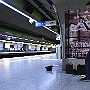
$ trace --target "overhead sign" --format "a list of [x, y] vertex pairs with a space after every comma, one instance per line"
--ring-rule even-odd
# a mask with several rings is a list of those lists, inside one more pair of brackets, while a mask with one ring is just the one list
[[56, 20], [52, 20], [54, 21], [47, 21], [35, 22], [35, 26], [37, 27], [42, 26], [56, 26]]
[[56, 20], [52, 21], [46, 21], [46, 26], [56, 26]]
[[60, 35], [56, 35], [56, 40], [60, 40]]
[[46, 25], [45, 21], [40, 21], [42, 22], [35, 22], [35, 27], [43, 26], [47, 26]]

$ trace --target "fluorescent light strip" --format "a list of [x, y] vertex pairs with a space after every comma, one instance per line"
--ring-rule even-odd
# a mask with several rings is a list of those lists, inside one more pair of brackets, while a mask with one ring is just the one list
[[33, 19], [29, 16], [22, 12], [12, 6], [1, 0], [0, 0], [0, 4], [1, 3], [6, 6], [15, 11], [29, 19], [33, 20], [33, 21], [37, 22], [37, 21]]
[[56, 34], [59, 35], [59, 34], [52, 30], [45, 26], [43, 26], [43, 27]]
[[[1, 0], [0, 1], [0, 3], [8, 7], [13, 10], [26, 17], [27, 18], [32, 21], [33, 19], [34, 22], [38, 22], [37, 21], [24, 13], [20, 11], [12, 6]], [[43, 27], [56, 34], [59, 34], [57, 33], [45, 26], [43, 26]]]

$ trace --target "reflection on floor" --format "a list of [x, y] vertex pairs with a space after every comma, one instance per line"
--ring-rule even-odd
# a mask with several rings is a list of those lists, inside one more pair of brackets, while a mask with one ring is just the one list
[[[80, 79], [82, 77], [78, 76], [74, 76], [70, 74], [66, 74], [66, 73], [62, 71], [61, 66], [61, 61], [56, 59], [56, 55], [54, 54], [50, 54], [48, 55], [43, 55], [20, 57], [10, 58], [12, 59], [8, 58], [5, 58], [1, 60], [0, 65], [0, 90], [89, 90], [90, 86], [90, 82], [81, 82]], [[54, 65], [52, 72], [47, 72], [45, 68], [48, 65]]]

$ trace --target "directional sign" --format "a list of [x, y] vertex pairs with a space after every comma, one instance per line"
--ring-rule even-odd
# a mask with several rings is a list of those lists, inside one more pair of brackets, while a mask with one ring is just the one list
[[56, 21], [54, 20], [52, 21], [47, 21], [35, 22], [35, 26], [37, 27], [42, 26], [56, 26]]
[[56, 35], [56, 40], [60, 40], [60, 35]]
[[46, 26], [56, 26], [56, 21], [55, 20], [53, 21], [46, 21]]
[[42, 22], [35, 22], [35, 27], [44, 26], [46, 26], [46, 22], [44, 21], [40, 21]]

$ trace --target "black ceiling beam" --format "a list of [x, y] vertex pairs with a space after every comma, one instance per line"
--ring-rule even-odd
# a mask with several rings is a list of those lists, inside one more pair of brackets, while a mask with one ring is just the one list
[[5, 27], [16, 30], [16, 31], [21, 32], [28, 34], [32, 34], [30, 35], [35, 36], [41, 38], [43, 36], [41, 35], [36, 34], [31, 31], [25, 29], [21, 27], [15, 26], [17, 25], [12, 25], [12, 24], [1, 21], [0, 22], [0, 27]]
[[0, 21], [0, 25], [1, 27], [5, 27], [16, 30], [16, 31], [25, 33], [32, 36], [39, 38], [43, 38], [42, 37], [46, 40], [53, 42], [56, 42], [56, 40], [51, 38], [46, 37], [45, 35], [39, 34], [36, 33], [31, 31], [30, 29], [30, 31], [21, 27], [16, 26], [11, 24], [5, 23], [7, 22]]
[[55, 20], [55, 19], [50, 13], [42, 4], [42, 3], [36, 0], [33, 0], [35, 4], [36, 3], [48, 16], [53, 20]]

